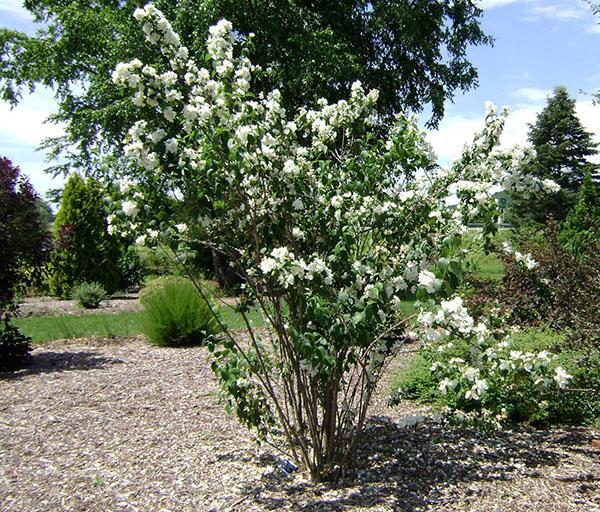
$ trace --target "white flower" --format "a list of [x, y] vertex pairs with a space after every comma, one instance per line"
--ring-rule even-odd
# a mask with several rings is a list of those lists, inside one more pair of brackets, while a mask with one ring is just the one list
[[421, 287], [425, 288], [428, 293], [434, 293], [439, 290], [442, 284], [441, 280], [437, 279], [433, 273], [427, 270], [424, 270], [419, 273], [418, 278], [418, 282]]
[[541, 181], [541, 186], [544, 191], [548, 193], [556, 193], [560, 191], [561, 187], [557, 183], [550, 179], [545, 179]]
[[439, 383], [438, 388], [442, 393], [442, 394], [446, 394], [448, 390], [449, 389], [453, 389], [457, 386], [458, 382], [455, 380], [450, 380], [450, 379], [446, 377]]
[[539, 263], [535, 261], [530, 253], [524, 254], [518, 251], [514, 253], [516, 261], [523, 264], [528, 270], [532, 270], [538, 266], [539, 266]]
[[126, 216], [133, 217], [135, 217], [139, 211], [139, 209], [133, 201], [124, 201], [122, 204], [122, 210]]
[[479, 374], [480, 373], [479, 369], [471, 367], [469, 367], [463, 371], [463, 377], [467, 379], [469, 381], [474, 381]]
[[332, 197], [331, 202], [331, 206], [336, 209], [341, 207], [343, 203], [343, 199], [341, 196], [337, 195], [336, 195]]
[[510, 241], [505, 241], [503, 242], [502, 243], [502, 249], [505, 253], [510, 254], [512, 254], [514, 251], [512, 244]]
[[260, 266], [261, 271], [265, 274], [269, 274], [270, 273], [277, 267], [277, 263], [275, 259], [267, 257], [268, 258], [265, 258], [261, 261]]
[[558, 366], [555, 370], [554, 382], [555, 381], [558, 385], [560, 389], [565, 388], [572, 376], [565, 371], [561, 366]]

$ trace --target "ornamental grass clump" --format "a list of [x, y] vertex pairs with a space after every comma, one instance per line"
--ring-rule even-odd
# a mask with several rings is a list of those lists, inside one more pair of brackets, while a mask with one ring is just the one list
[[[505, 174], [519, 167], [511, 156], [494, 152], [505, 118], [489, 105], [484, 129], [452, 168], [437, 172], [429, 145], [414, 119], [399, 114], [384, 140], [375, 135], [377, 91], [365, 91], [359, 81], [353, 84], [348, 98], [333, 104], [321, 99], [315, 107], [287, 112], [280, 91], [257, 92], [263, 72], [249, 61], [244, 45], [238, 46], [231, 23], [223, 19], [210, 29], [203, 66], [189, 59], [189, 52], [160, 11], [151, 4], [134, 12], [149, 42], [157, 48], [153, 64], [136, 60], [118, 65], [113, 75], [114, 83], [130, 91], [140, 119], [130, 129], [124, 150], [135, 165], [127, 168], [127, 209], [120, 217], [129, 219], [122, 229], [138, 231], [146, 242], [168, 243], [183, 254], [186, 247], [198, 242], [225, 255], [244, 283], [244, 292], [236, 307], [248, 327], [244, 340], [229, 330], [210, 343], [213, 370], [220, 382], [227, 407], [262, 438], [300, 464], [314, 481], [343, 474], [353, 465], [372, 396], [386, 364], [403, 343], [411, 320], [403, 313], [402, 300], [428, 301], [451, 294], [461, 279], [462, 238], [473, 218], [483, 222], [484, 238], [495, 232], [498, 210], [492, 194]], [[248, 303], [255, 303], [264, 315], [268, 329], [255, 329], [245, 312]], [[449, 206], [455, 196], [459, 204]]]
[[151, 343], [161, 346], [179, 347], [200, 345], [204, 344], [220, 331], [220, 326], [216, 321], [207, 302], [198, 294], [193, 284], [185, 278], [171, 276], [154, 279], [140, 294], [140, 301], [145, 309], [145, 333]]

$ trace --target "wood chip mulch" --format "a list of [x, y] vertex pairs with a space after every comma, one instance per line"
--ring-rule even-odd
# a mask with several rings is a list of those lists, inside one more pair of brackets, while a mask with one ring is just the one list
[[77, 301], [73, 300], [64, 300], [48, 297], [38, 297], [24, 298], [19, 304], [18, 315], [23, 318], [45, 316], [73, 316], [93, 314], [100, 314], [142, 311], [143, 307], [139, 302], [137, 294], [129, 294], [116, 297], [112, 297], [101, 302], [99, 307], [94, 309], [85, 309], [78, 305]]
[[20, 372], [0, 374], [0, 512], [71, 511], [256, 511], [260, 510], [321, 511], [567, 511], [600, 512], [600, 450], [591, 447], [591, 440], [600, 436], [590, 429], [518, 430], [486, 436], [428, 421], [412, 421], [424, 410], [406, 402], [392, 409], [385, 404], [390, 380], [385, 378], [373, 407], [371, 421], [364, 440], [356, 477], [336, 484], [310, 484], [299, 471], [287, 477], [277, 469], [280, 462], [272, 450], [258, 448], [251, 435], [223, 411], [204, 348], [168, 349], [151, 347], [140, 337], [121, 340], [92, 339], [49, 343], [35, 350], [33, 366]]

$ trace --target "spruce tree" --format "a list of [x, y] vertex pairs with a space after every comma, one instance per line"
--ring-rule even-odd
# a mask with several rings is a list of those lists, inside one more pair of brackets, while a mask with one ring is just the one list
[[570, 98], [565, 87], [559, 86], [554, 89], [553, 95], [548, 98], [546, 106], [539, 114], [535, 123], [530, 125], [528, 139], [534, 149], [533, 158], [523, 167], [522, 172], [543, 179], [551, 179], [562, 187], [558, 193], [549, 194], [541, 192], [532, 197], [513, 196], [508, 217], [516, 226], [545, 224], [550, 214], [556, 221], [563, 221], [577, 199], [577, 194], [586, 174], [590, 174], [593, 178], [598, 166], [590, 162], [589, 158], [597, 153], [597, 143], [593, 142], [592, 134], [584, 129], [576, 113], [574, 99]]
[[549, 97], [546, 106], [538, 116], [536, 123], [530, 126], [529, 139], [535, 151], [535, 158], [528, 171], [538, 177], [551, 179], [558, 183], [566, 192], [577, 192], [587, 172], [594, 172], [598, 167], [589, 161], [589, 157], [597, 154], [596, 148], [598, 144], [593, 141], [592, 134], [584, 129], [576, 113], [575, 106], [575, 100], [570, 97], [565, 87], [561, 86], [555, 88], [553, 96]]

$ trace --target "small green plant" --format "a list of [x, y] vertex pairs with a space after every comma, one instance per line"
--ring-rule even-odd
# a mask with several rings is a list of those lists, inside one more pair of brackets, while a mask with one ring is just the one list
[[72, 294], [73, 299], [77, 301], [80, 306], [86, 309], [94, 309], [98, 308], [102, 300], [106, 299], [107, 294], [103, 286], [95, 282], [85, 282], [77, 286], [76, 286]]
[[0, 320], [0, 371], [10, 371], [20, 369], [25, 367], [31, 362], [31, 339], [20, 332], [18, 328], [10, 324], [6, 317]]
[[205, 300], [200, 296], [192, 283], [184, 278], [173, 276], [154, 279], [140, 294], [140, 300], [146, 311], [145, 333], [151, 343], [161, 346], [190, 346], [202, 344], [221, 330]]

